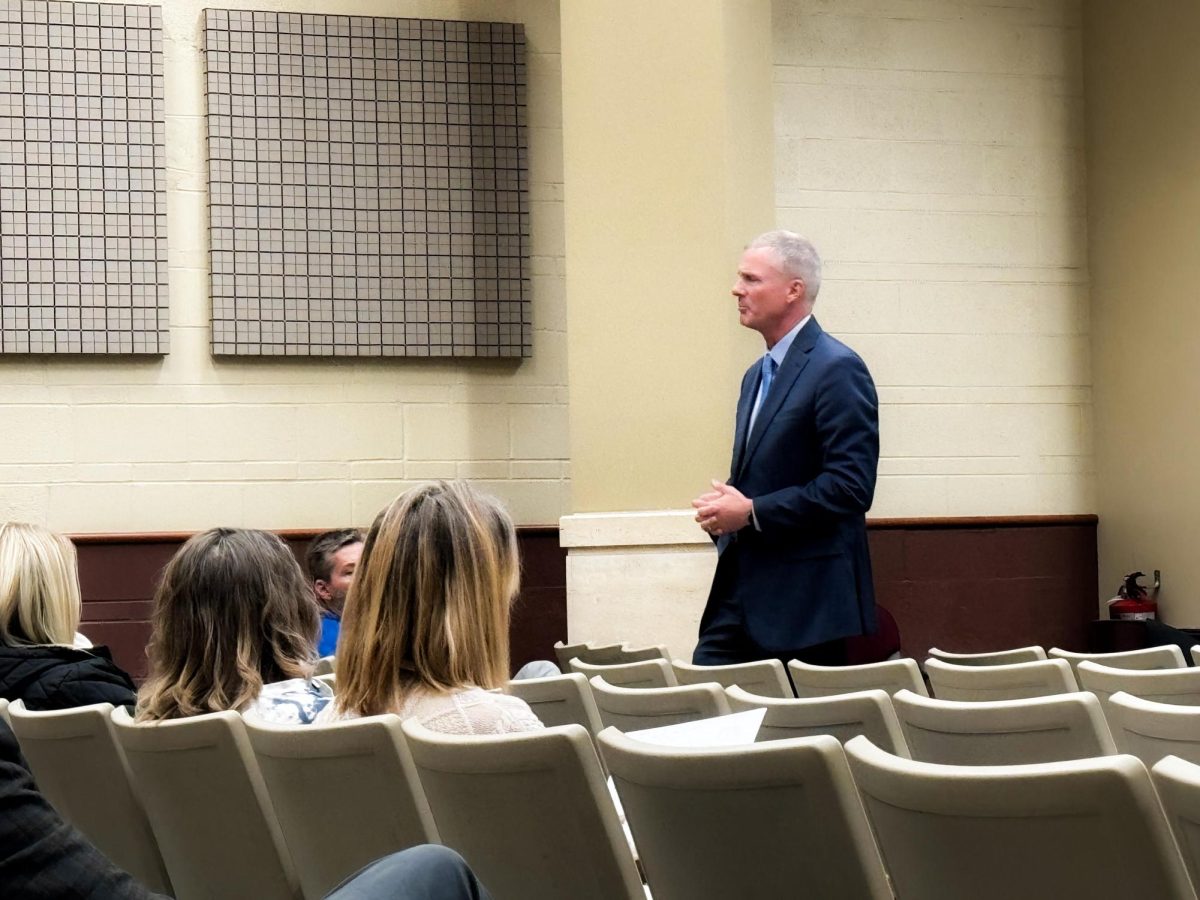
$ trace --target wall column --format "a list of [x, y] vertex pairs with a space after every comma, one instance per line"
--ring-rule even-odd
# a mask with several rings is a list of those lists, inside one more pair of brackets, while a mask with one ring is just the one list
[[[572, 0], [561, 8], [571, 471], [574, 514], [604, 513], [602, 528], [568, 515], [563, 521], [563, 539], [568, 548], [568, 625], [571, 636], [603, 638], [606, 621], [619, 628], [621, 637], [659, 639], [648, 625], [644, 634], [633, 612], [652, 594], [657, 608], [675, 591], [686, 592], [685, 612], [700, 616], [695, 601], [715, 558], [705, 536], [673, 515], [626, 515], [631, 511], [680, 510], [714, 477], [726, 478], [738, 379], [760, 344], [739, 327], [729, 289], [740, 248], [755, 234], [774, 225], [770, 0]], [[692, 554], [692, 568], [665, 584], [653, 556]], [[596, 589], [623, 600], [622, 615], [615, 618]], [[597, 602], [580, 605], [585, 592]]]

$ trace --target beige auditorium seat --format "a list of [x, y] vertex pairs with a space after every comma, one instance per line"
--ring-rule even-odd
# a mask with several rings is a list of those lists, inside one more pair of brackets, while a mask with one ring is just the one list
[[1120, 690], [1107, 698], [1107, 712], [1116, 745], [1123, 752], [1137, 756], [1149, 767], [1166, 757], [1172, 755], [1200, 766], [1200, 707], [1159, 702], [1143, 699]]
[[715, 682], [723, 686], [736, 685], [751, 693], [770, 697], [791, 698], [795, 696], [783, 665], [779, 660], [773, 659], [730, 665], [705, 666], [695, 665], [676, 659], [671, 664], [677, 681], [680, 685]]
[[580, 724], [594, 736], [603, 726], [586, 678], [577, 672], [563, 675], [532, 679], [510, 680], [504, 688], [504, 692], [524, 700], [542, 723], [549, 727], [568, 724]]
[[623, 664], [648, 660], [669, 658], [667, 648], [662, 645], [650, 645], [643, 647], [631, 647], [623, 643], [595, 646], [585, 643], [581, 644], [567, 645], [558, 642], [553, 646], [563, 672], [569, 670], [571, 658], [593, 665], [606, 665]]
[[840, 745], [833, 737], [819, 736], [728, 748], [674, 748], [641, 743], [609, 727], [597, 739], [612, 774], [654, 900], [728, 900], [738, 898], [820, 897], [826, 900], [892, 897], [884, 871]]
[[1048, 652], [1050, 658], [1066, 659], [1075, 669], [1081, 661], [1090, 661], [1110, 667], [1140, 670], [1175, 669], [1188, 667], [1180, 648], [1175, 645], [1169, 645], [1136, 650], [1105, 653], [1079, 653], [1052, 647]]
[[0, 720], [3, 720], [7, 724], [11, 724], [11, 720], [8, 712], [9, 700], [0, 697]]
[[892, 699], [912, 757], [923, 762], [953, 765], [1004, 765], [1051, 762], [1116, 754], [1117, 750], [1096, 696], [1083, 692], [1016, 700], [974, 702], [932, 699], [901, 690]]
[[987, 701], [1021, 699], [1072, 692], [1079, 690], [1069, 664], [1062, 660], [1047, 660], [1025, 663], [985, 666], [959, 666], [931, 658], [926, 661], [925, 668], [934, 697], [945, 700], [972, 701]]
[[1112, 694], [1123, 691], [1143, 699], [1183, 705], [1200, 705], [1200, 668], [1149, 670], [1137, 670], [1108, 667], [1091, 661], [1079, 662], [1076, 672], [1082, 688], [1096, 694], [1107, 716], [1109, 712], [1109, 698]]
[[157, 843], [141, 803], [133, 789], [132, 778], [122, 751], [118, 748], [111, 720], [113, 705], [104, 703], [53, 711], [28, 711], [20, 699], [9, 705], [10, 724], [40, 791], [62, 816], [78, 828], [103, 854], [152, 890], [170, 894], [172, 889]]
[[335, 674], [335, 666], [336, 660], [335, 656], [332, 655], [319, 658], [314, 669], [314, 676], [331, 675]]
[[1200, 767], [1194, 763], [1172, 755], [1164, 758], [1153, 766], [1151, 774], [1158, 796], [1194, 884], [1200, 884]]
[[579, 673], [590, 679], [596, 676], [603, 677], [608, 684], [634, 688], [655, 688], [677, 686], [677, 682], [669, 662], [663, 658], [623, 664], [597, 665], [582, 662], [578, 659], [571, 659], [570, 664], [571, 671]]
[[336, 676], [332, 673], [315, 675], [315, 680], [322, 682], [327, 685], [336, 693], [337, 688], [336, 681]]
[[379, 715], [325, 725], [273, 726], [252, 717], [245, 719], [246, 731], [306, 898], [322, 898], [344, 879], [376, 859], [417, 844], [438, 842], [438, 832], [415, 770], [397, 715]]
[[882, 690], [890, 694], [902, 689], [907, 689], [917, 693], [926, 693], [924, 681], [915, 661], [907, 658], [874, 663], [849, 666], [815, 666], [792, 659], [788, 664], [788, 671], [798, 697], [815, 697], [877, 689]]
[[567, 725], [529, 733], [464, 737], [436, 733], [409, 719], [403, 727], [443, 843], [460, 852], [496, 900], [646, 900], [642, 884], [590, 736], [582, 726]]
[[759, 742], [827, 734], [843, 742], [857, 735], [865, 735], [878, 746], [898, 755], [907, 756], [908, 750], [890, 696], [884, 691], [878, 689], [823, 697], [782, 699], [754, 695], [736, 685], [725, 689], [731, 709], [736, 712], [764, 707], [766, 713], [756, 738]]
[[1189, 651], [1193, 666], [1200, 666], [1200, 645], [1193, 645]]
[[929, 657], [953, 664], [962, 665], [997, 665], [1039, 661], [1047, 659], [1047, 652], [1040, 645], [996, 651], [973, 653], [958, 653], [931, 647], [928, 652]]
[[1130, 755], [1015, 766], [947, 766], [902, 759], [886, 753], [861, 736], [848, 742], [844, 748], [897, 897], [1009, 900], [1016, 898], [1087, 898], [1091, 900], [1129, 900], [1135, 898], [1194, 900], [1195, 893], [1144, 764]]
[[728, 714], [731, 710], [722, 687], [715, 683], [657, 688], [632, 688], [610, 685], [600, 676], [590, 679], [591, 691], [603, 725], [627, 731], [671, 725]]
[[166, 865], [177, 900], [213, 900], [217, 898], [254, 898], [258, 900], [291, 900], [302, 897], [291, 860], [239, 713], [228, 711], [154, 723], [136, 723], [124, 708], [112, 711], [118, 743], [122, 747]]

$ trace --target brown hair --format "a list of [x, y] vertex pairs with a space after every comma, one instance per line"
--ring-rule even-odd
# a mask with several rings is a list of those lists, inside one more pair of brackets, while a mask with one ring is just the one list
[[313, 593], [290, 549], [276, 534], [258, 530], [217, 528], [195, 535], [184, 544], [168, 564], [154, 598], [153, 630], [148, 650], [151, 673], [139, 692], [138, 715], [139, 720], [169, 719], [216, 711], [239, 709], [256, 699], [265, 683], [312, 674], [319, 618]]
[[[310, 578], [313, 582], [320, 581], [329, 582], [332, 573], [333, 556], [344, 547], [364, 542], [363, 532], [355, 527], [324, 532], [313, 538], [306, 552], [305, 563]], [[317, 601], [322, 608], [328, 608], [326, 603], [318, 594]]]
[[397, 710], [414, 688], [445, 692], [472, 686], [488, 689], [503, 685], [508, 675], [508, 621], [511, 602], [520, 578], [513, 523], [498, 503], [460, 482], [436, 482], [403, 493], [378, 515], [367, 536], [363, 554], [347, 600], [337, 652], [338, 689], [335, 702], [341, 711], [368, 715]]

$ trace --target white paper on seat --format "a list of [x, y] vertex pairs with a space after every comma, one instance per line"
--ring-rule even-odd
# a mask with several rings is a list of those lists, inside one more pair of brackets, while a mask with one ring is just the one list
[[765, 707], [751, 710], [672, 725], [627, 732], [626, 737], [652, 744], [680, 747], [712, 747], [741, 745], [753, 743], [766, 713]]

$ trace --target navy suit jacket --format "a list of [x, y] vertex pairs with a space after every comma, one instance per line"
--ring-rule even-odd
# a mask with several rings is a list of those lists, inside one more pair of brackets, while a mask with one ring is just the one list
[[743, 377], [738, 405], [730, 484], [752, 499], [760, 531], [751, 525], [718, 540], [718, 570], [701, 625], [701, 632], [717, 607], [731, 598], [740, 605], [748, 634], [764, 651], [785, 652], [875, 630], [875, 602], [864, 516], [873, 500], [879, 453], [877, 393], [868, 369], [856, 353], [822, 330], [814, 317], [796, 334], [751, 430], [747, 430], [760, 379], [760, 363], [756, 360]]

